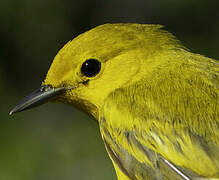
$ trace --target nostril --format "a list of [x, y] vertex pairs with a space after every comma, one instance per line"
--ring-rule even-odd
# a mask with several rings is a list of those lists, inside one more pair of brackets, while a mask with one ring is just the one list
[[40, 92], [45, 92], [53, 88], [52, 87], [51, 85], [43, 85], [42, 87], [41, 85]]

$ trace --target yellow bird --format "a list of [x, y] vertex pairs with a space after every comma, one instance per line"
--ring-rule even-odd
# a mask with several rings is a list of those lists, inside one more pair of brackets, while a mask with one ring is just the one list
[[58, 52], [40, 89], [28, 96], [13, 109], [10, 114], [30, 108], [49, 101], [63, 102], [75, 106], [93, 117], [99, 124], [101, 134], [107, 151], [113, 163], [119, 180], [208, 180], [219, 179], [219, 61], [189, 52], [173, 35], [163, 29], [161, 25], [131, 24], [106, 24], [97, 27], [80, 35], [69, 42]]

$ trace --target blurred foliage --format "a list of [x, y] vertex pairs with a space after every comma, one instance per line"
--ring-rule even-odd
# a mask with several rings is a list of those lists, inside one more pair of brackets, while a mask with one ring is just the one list
[[191, 51], [215, 58], [219, 57], [218, 45], [219, 39], [219, 15], [218, 11], [219, 7], [219, 1], [197, 0], [184, 1], [168, 0], [84, 0], [77, 1], [67, 0], [62, 1], [58, 0], [0, 0], [1, 4], [0, 9], [0, 20], [1, 24], [0, 33], [1, 38], [0, 51], [0, 89], [1, 99], [0, 118], [1, 122], [0, 131], [0, 179], [9, 180], [57, 180], [82, 179], [80, 180], [116, 179], [112, 165], [104, 149], [104, 146], [101, 140], [97, 123], [90, 119], [84, 114], [69, 106], [48, 104], [32, 110], [10, 117], [8, 115], [9, 110], [15, 105], [22, 96], [38, 87], [43, 79], [57, 51], [68, 41], [77, 35], [97, 25], [105, 23], [128, 22], [162, 24], [188, 47]]

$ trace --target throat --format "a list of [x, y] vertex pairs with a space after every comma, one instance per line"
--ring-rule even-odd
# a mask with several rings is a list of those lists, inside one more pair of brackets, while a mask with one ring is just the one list
[[90, 117], [93, 119], [98, 121], [99, 115], [99, 108], [93, 104], [86, 100], [82, 99], [76, 99], [78, 98], [71, 99], [67, 97], [65, 98], [59, 99], [58, 101], [63, 103], [65, 104], [69, 104], [73, 106], [81, 111], [85, 113]]

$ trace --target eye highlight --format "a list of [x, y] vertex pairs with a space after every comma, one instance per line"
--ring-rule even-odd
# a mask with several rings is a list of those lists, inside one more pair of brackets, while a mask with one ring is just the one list
[[94, 59], [89, 59], [85, 61], [82, 65], [81, 70], [82, 74], [86, 76], [87, 77], [93, 77], [99, 73], [101, 69], [101, 64], [98, 60]]

